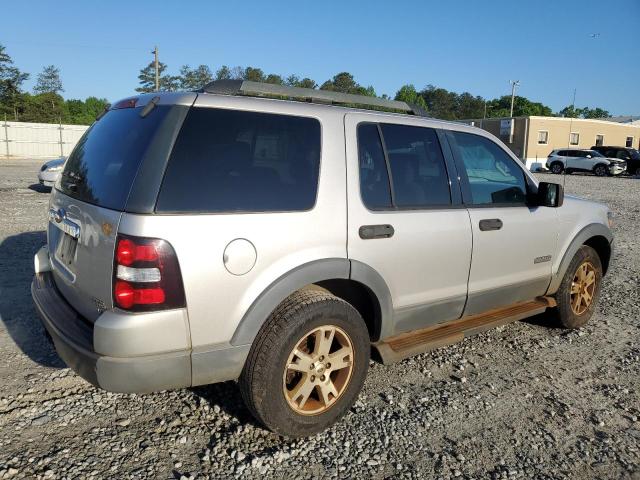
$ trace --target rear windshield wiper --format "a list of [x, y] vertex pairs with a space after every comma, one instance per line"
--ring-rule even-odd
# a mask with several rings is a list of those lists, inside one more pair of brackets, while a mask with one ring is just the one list
[[139, 114], [141, 118], [145, 118], [156, 106], [160, 99], [160, 97], [159, 96], [155, 96], [145, 105]]

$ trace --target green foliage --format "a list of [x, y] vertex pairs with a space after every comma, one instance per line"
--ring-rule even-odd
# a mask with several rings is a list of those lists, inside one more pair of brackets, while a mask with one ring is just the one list
[[180, 90], [193, 91], [200, 89], [213, 80], [213, 75], [209, 67], [205, 65], [199, 65], [196, 69], [191, 69], [188, 65], [184, 65], [180, 71], [180, 76], [178, 77], [179, 87]]
[[[140, 74], [138, 76], [140, 87], [134, 89], [138, 92], [143, 93], [147, 93], [155, 91], [155, 62], [150, 62], [146, 67], [140, 70]], [[159, 90], [164, 91], [174, 91], [178, 90], [180, 83], [180, 77], [165, 74], [167, 67], [166, 63], [158, 62], [159, 86]]]
[[105, 99], [101, 99], [94, 97], [88, 97], [85, 101], [74, 99], [66, 100], [66, 108], [65, 115], [63, 115], [63, 123], [71, 124], [90, 125], [96, 118], [106, 107], [109, 102]]
[[270, 74], [268, 75], [267, 75], [264, 81], [267, 83], [280, 85], [284, 85], [284, 80], [280, 75], [274, 74]]
[[589, 119], [606, 118], [611, 116], [608, 111], [598, 107], [592, 109], [588, 107], [580, 108], [576, 108], [571, 105], [560, 110], [559, 115], [563, 117], [570, 118], [582, 118]]
[[0, 101], [11, 103], [14, 98], [20, 91], [22, 83], [29, 78], [29, 74], [22, 72], [14, 66], [14, 63], [12, 59], [8, 54], [5, 47], [0, 44]]
[[38, 75], [36, 84], [33, 90], [35, 94], [51, 93], [58, 94], [65, 91], [64, 90], [60, 76], [60, 70], [52, 64], [43, 68], [43, 71]]
[[414, 85], [410, 84], [401, 87], [398, 91], [395, 96], [395, 100], [403, 101], [411, 105], [416, 105], [422, 109], [427, 110], [427, 106], [425, 101], [423, 97], [419, 95]]
[[224, 65], [223, 65], [216, 71], [215, 78], [217, 80], [226, 80], [231, 79], [231, 71], [228, 66]]
[[265, 82], [265, 77], [264, 73], [260, 68], [246, 67], [242, 78], [245, 80], [259, 82]]
[[[551, 108], [538, 102], [532, 102], [525, 97], [515, 96], [514, 101], [514, 116], [549, 116], [553, 115]], [[511, 96], [506, 95], [496, 99], [492, 100], [487, 103], [487, 117], [500, 117], [509, 116], [510, 112]]]
[[341, 72], [336, 75], [330, 80], [325, 81], [320, 87], [321, 90], [326, 90], [344, 93], [372, 96], [376, 96], [373, 86], [365, 87], [357, 83], [354, 78], [353, 75], [347, 72]]
[[[33, 95], [22, 91], [21, 86], [30, 76], [15, 67], [4, 46], [0, 45], [0, 115], [5, 114], [8, 119], [35, 122], [61, 122], [75, 124], [91, 124], [107, 104], [107, 100], [89, 96], [86, 100], [72, 99], [64, 100], [59, 94], [64, 91], [58, 68], [52, 65], [46, 66], [38, 76]], [[436, 118], [456, 120], [489, 117], [509, 117], [511, 97], [507, 95], [490, 100], [464, 92], [459, 94], [429, 84], [419, 92], [414, 85], [406, 84], [395, 93], [395, 99], [420, 107]], [[285, 77], [275, 73], [265, 73], [261, 68], [223, 65], [213, 73], [207, 65], [199, 65], [196, 69], [184, 64], [178, 75], [170, 75], [166, 64], [159, 62], [159, 89], [164, 91], [197, 90], [214, 79], [219, 80], [240, 79], [306, 88], [316, 89], [319, 85], [312, 79], [307, 77], [301, 78], [294, 74]], [[321, 84], [320, 89], [359, 95], [376, 96], [373, 86], [365, 87], [357, 82], [350, 72], [341, 72]], [[533, 102], [524, 97], [516, 96], [514, 103], [514, 116], [524, 116], [528, 115], [547, 116], [553, 115], [551, 108], [538, 102]], [[580, 108], [566, 107], [557, 114], [568, 117], [601, 118], [610, 116], [606, 110], [599, 108]], [[155, 91], [155, 64], [151, 62], [138, 74], [139, 86], [134, 90], [143, 93]], [[382, 93], [381, 98], [389, 99], [388, 95]]]

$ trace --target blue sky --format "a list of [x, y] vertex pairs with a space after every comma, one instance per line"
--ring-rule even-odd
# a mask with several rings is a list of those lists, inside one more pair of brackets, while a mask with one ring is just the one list
[[26, 86], [30, 89], [43, 65], [54, 64], [60, 67], [66, 98], [105, 97], [112, 101], [134, 93], [140, 68], [150, 62], [153, 45], [158, 44], [161, 58], [175, 74], [182, 64], [207, 64], [214, 70], [222, 64], [260, 67], [267, 73], [307, 75], [320, 83], [341, 71], [350, 71], [362, 85], [373, 85], [377, 93], [393, 95], [403, 83], [413, 83], [419, 88], [429, 84], [491, 98], [510, 93], [509, 79], [520, 79], [519, 94], [548, 105], [556, 111], [571, 103], [573, 89], [577, 89], [576, 105], [607, 108], [612, 114], [640, 114], [640, 0], [578, 1], [563, 0], [509, 1], [360, 1], [290, 2], [276, 1], [177, 2], [147, 1], [75, 1], [59, 2], [23, 0], [4, 4], [0, 43], [5, 45], [19, 68], [33, 75]]

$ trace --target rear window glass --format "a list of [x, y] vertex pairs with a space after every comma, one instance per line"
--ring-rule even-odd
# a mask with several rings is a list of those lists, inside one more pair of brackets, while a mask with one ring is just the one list
[[321, 139], [320, 124], [316, 119], [275, 114], [207, 108], [192, 108], [186, 118], [171, 155], [156, 206], [157, 212], [196, 212], [205, 213], [228, 212], [301, 211], [311, 209], [315, 203], [318, 185]]
[[124, 210], [128, 195], [144, 154], [151, 143], [154, 134], [165, 117], [170, 108], [166, 106], [158, 106], [144, 118], [140, 117], [141, 108], [131, 108], [110, 110], [84, 134], [69, 157], [56, 188], [66, 194], [79, 200], [114, 210]]

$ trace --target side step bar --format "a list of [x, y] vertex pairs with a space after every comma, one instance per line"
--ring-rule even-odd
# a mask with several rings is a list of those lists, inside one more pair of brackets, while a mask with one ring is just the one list
[[468, 337], [490, 329], [542, 313], [548, 308], [557, 306], [555, 300], [551, 297], [540, 297], [532, 301], [519, 303], [488, 311], [484, 313], [463, 317], [456, 320], [401, 334], [373, 344], [378, 351], [384, 364], [390, 364], [415, 355], [459, 342]]

